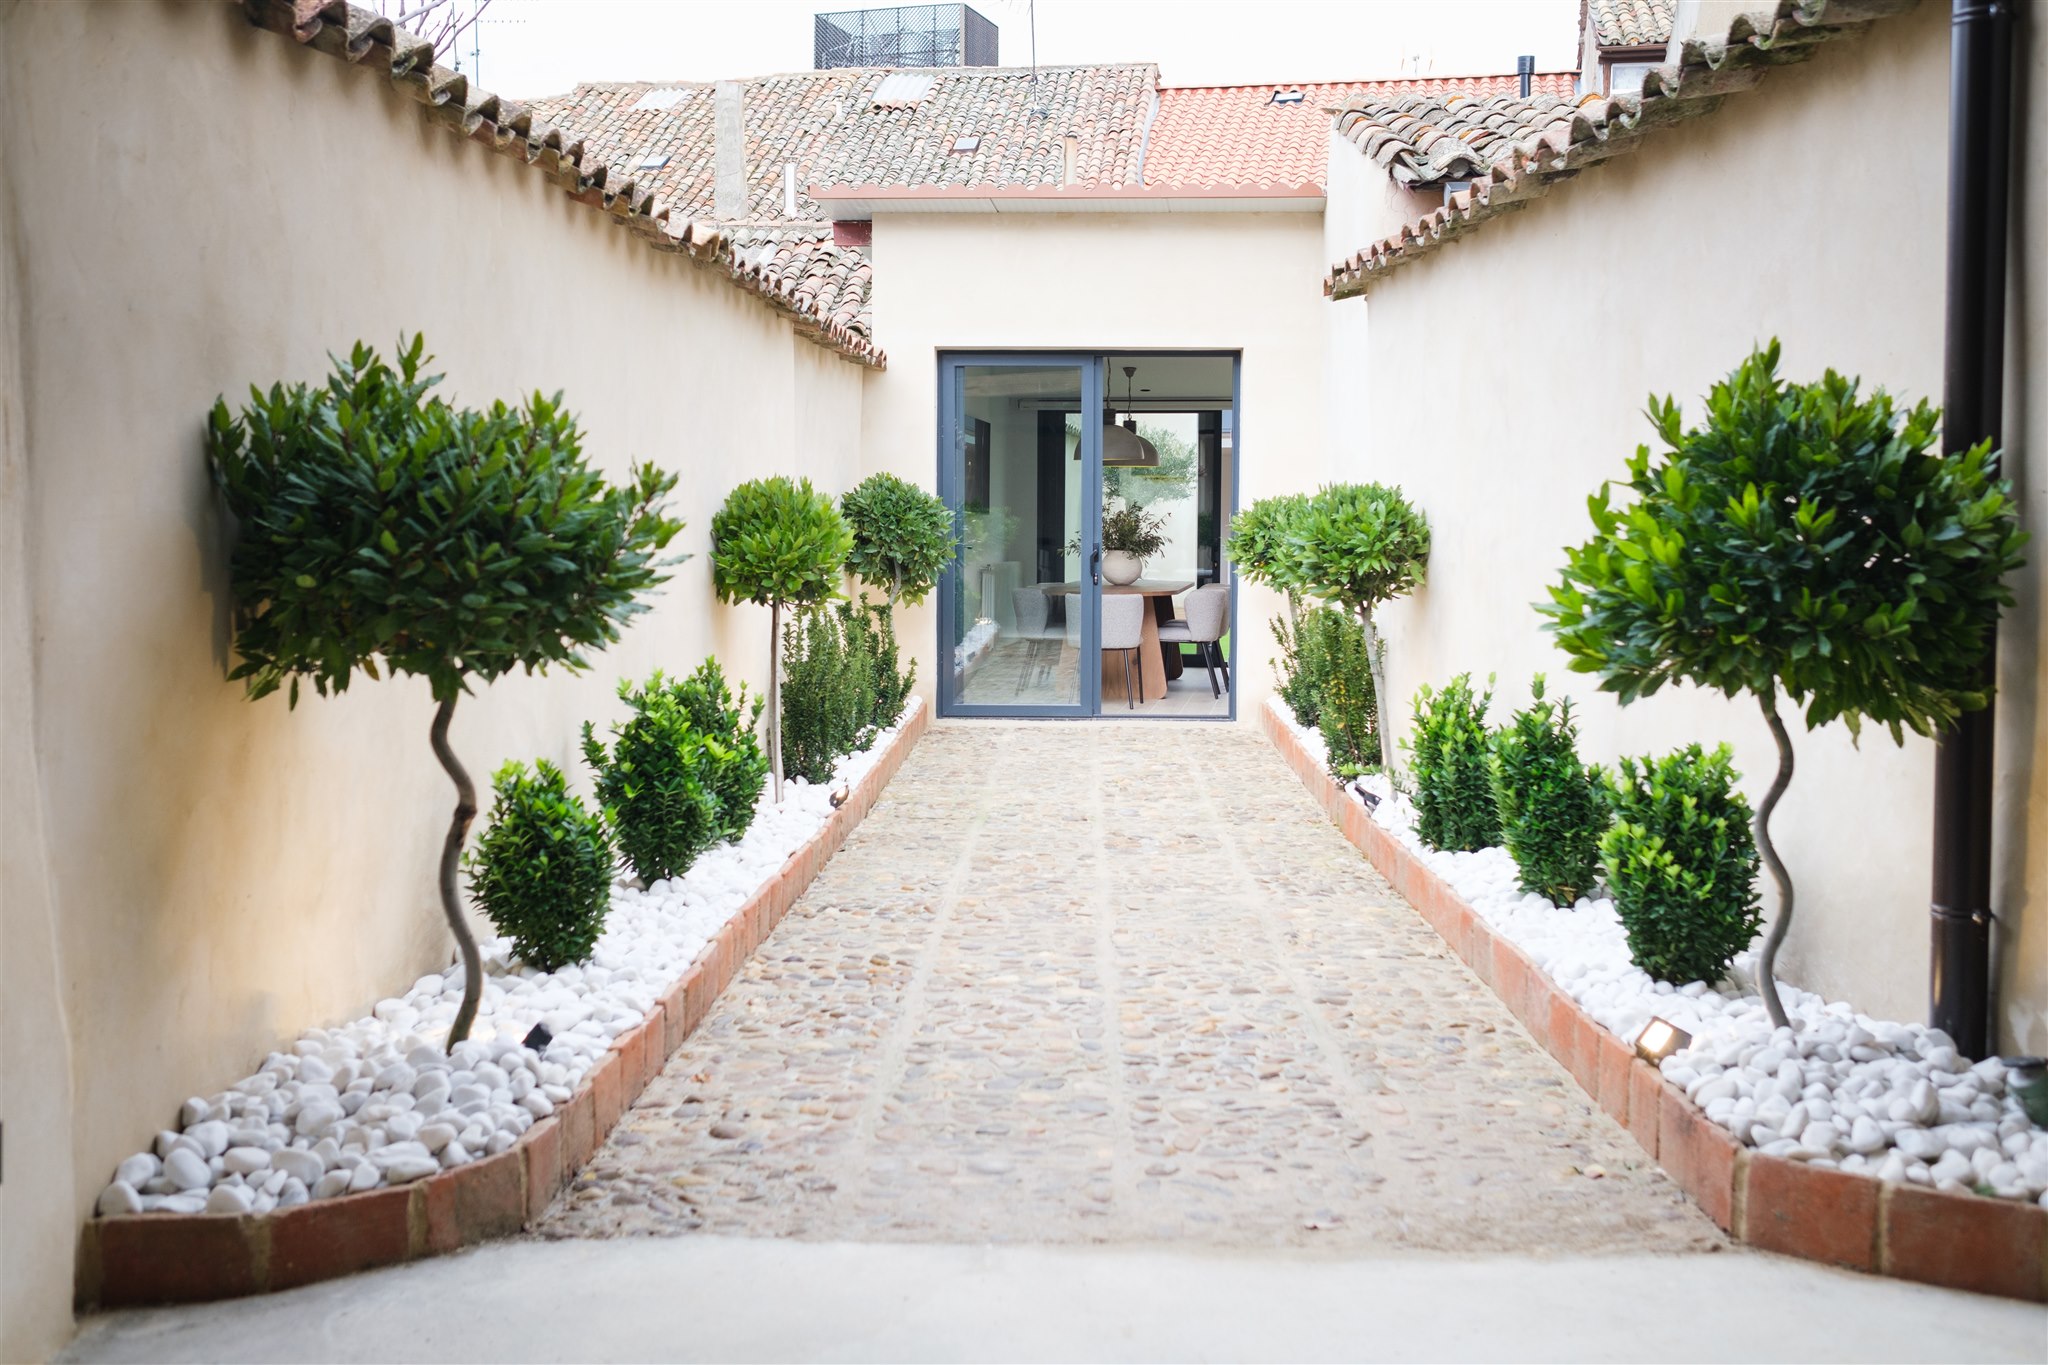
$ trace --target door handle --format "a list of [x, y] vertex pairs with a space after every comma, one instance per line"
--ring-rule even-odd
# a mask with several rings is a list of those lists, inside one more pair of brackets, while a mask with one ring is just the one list
[[1101, 582], [1100, 567], [1102, 552], [1098, 546], [1090, 556], [1090, 570], [1092, 583], [1099, 586]]

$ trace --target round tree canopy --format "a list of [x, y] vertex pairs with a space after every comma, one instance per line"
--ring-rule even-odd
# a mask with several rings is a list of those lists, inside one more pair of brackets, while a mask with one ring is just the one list
[[721, 600], [797, 606], [827, 599], [837, 591], [855, 538], [829, 498], [814, 489], [808, 479], [794, 481], [781, 475], [745, 483], [734, 489], [711, 522], [714, 585]]
[[953, 519], [942, 499], [892, 474], [876, 473], [841, 498], [840, 509], [853, 535], [853, 547], [847, 561], [847, 568], [864, 581], [889, 588], [892, 596], [916, 605], [928, 595], [955, 551]]

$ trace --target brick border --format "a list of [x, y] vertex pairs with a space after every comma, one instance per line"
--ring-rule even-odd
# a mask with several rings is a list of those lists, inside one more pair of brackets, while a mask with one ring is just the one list
[[1598, 1024], [1511, 943], [1501, 937], [1409, 849], [1373, 821], [1361, 803], [1335, 782], [1271, 707], [1261, 707], [1261, 729], [1342, 832], [1586, 1091], [1726, 1233], [1760, 1249], [1887, 1276], [2022, 1300], [2048, 1302], [2048, 1210], [2036, 1204], [1949, 1193], [1770, 1157], [1740, 1144], [1634, 1052], [1631, 1044]]
[[321, 1200], [263, 1215], [134, 1215], [91, 1219], [84, 1225], [78, 1255], [75, 1301], [79, 1309], [215, 1300], [285, 1289], [454, 1250], [516, 1233], [534, 1222], [600, 1146], [613, 1126], [707, 1014], [718, 997], [870, 810], [930, 724], [931, 707], [922, 704], [838, 810], [729, 921], [635, 1029], [619, 1036], [569, 1100], [503, 1152], [413, 1183]]

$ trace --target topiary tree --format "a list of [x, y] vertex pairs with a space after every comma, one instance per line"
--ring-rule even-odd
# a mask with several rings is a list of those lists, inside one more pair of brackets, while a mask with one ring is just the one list
[[1309, 498], [1286, 533], [1287, 547], [1277, 560], [1306, 593], [1340, 605], [1359, 616], [1371, 673], [1380, 736], [1388, 734], [1383, 650], [1373, 614], [1380, 605], [1408, 593], [1423, 582], [1430, 540], [1426, 518], [1395, 488], [1369, 483], [1327, 485]]
[[656, 558], [682, 526], [659, 511], [676, 478], [641, 464], [617, 487], [584, 464], [581, 431], [559, 399], [533, 395], [522, 408], [456, 409], [427, 393], [440, 376], [423, 376], [424, 340], [416, 334], [394, 369], [360, 342], [320, 389], [300, 384], [257, 391], [238, 417], [218, 400], [210, 418], [206, 445], [213, 478], [238, 529], [230, 561], [237, 664], [229, 678], [245, 680], [252, 700], [288, 684], [292, 705], [305, 678], [322, 694], [344, 691], [358, 669], [375, 680], [384, 671], [424, 676], [437, 704], [430, 743], [458, 792], [438, 871], [442, 906], [464, 963], [465, 991], [449, 1035], [449, 1046], [466, 1038], [481, 996], [482, 966], [458, 898], [455, 872], [476, 805], [475, 787], [447, 741], [456, 702], [473, 684], [512, 671], [587, 667], [584, 651], [611, 643], [677, 558]]
[[747, 482], [734, 489], [712, 521], [714, 585], [722, 602], [748, 601], [771, 607], [768, 751], [776, 801], [781, 801], [784, 771], [780, 737], [782, 712], [779, 664], [782, 610], [819, 603], [835, 595], [854, 543], [853, 534], [828, 497], [815, 491], [809, 481], [778, 476]]
[[1253, 582], [1285, 592], [1292, 606], [1297, 601], [1300, 589], [1300, 569], [1296, 534], [1309, 500], [1305, 493], [1273, 496], [1256, 500], [1233, 517], [1227, 547], [1229, 557], [1243, 576]]
[[1532, 706], [1516, 713], [1494, 738], [1491, 774], [1502, 842], [1519, 867], [1521, 889], [1567, 908], [1593, 887], [1598, 867], [1600, 838], [1607, 820], [1597, 775], [1579, 760], [1569, 697], [1554, 704], [1545, 698], [1545, 680], [1539, 673], [1532, 683]]
[[840, 512], [853, 536], [846, 567], [856, 577], [886, 589], [890, 609], [899, 601], [922, 603], [952, 559], [956, 546], [952, 515], [942, 499], [894, 475], [877, 472], [840, 498]]
[[511, 939], [517, 957], [538, 970], [550, 972], [590, 957], [609, 909], [614, 858], [602, 815], [586, 809], [568, 790], [562, 771], [539, 759], [532, 774], [518, 761], [508, 763], [493, 776], [495, 801], [490, 820], [468, 862], [470, 890], [500, 933]]
[[1902, 412], [1882, 389], [1860, 397], [1859, 382], [1829, 371], [1815, 384], [1788, 384], [1777, 375], [1780, 350], [1774, 339], [1710, 390], [1705, 425], [1687, 430], [1674, 400], [1650, 398], [1648, 415], [1669, 451], [1654, 463], [1645, 445], [1628, 464], [1634, 504], [1614, 510], [1607, 484], [1589, 502], [1596, 534], [1575, 550], [1543, 611], [1574, 669], [1593, 673], [1626, 704], [1679, 680], [1757, 699], [1777, 746], [1780, 766], [1756, 814], [1756, 841], [1780, 894], [1780, 907], [1760, 956], [1759, 988], [1774, 1025], [1788, 1025], [1775, 985], [1774, 962], [1793, 915], [1793, 885], [1769, 835], [1769, 819], [1792, 777], [1794, 754], [1779, 708], [1780, 694], [1803, 708], [1809, 730], [1840, 718], [1856, 737], [1865, 719], [1885, 726], [1900, 744], [1905, 728], [1929, 736], [1989, 699], [1982, 671], [1997, 616], [2013, 599], [2004, 577], [2023, 561], [2015, 506], [1987, 443], [1950, 458], [1932, 449], [1938, 414], [1925, 402]]

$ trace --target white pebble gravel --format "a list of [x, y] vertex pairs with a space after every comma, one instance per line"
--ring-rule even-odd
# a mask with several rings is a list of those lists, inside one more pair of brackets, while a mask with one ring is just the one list
[[[2048, 1131], [2035, 1128], [2006, 1086], [2006, 1068], [1995, 1058], [1970, 1064], [1944, 1032], [1919, 1024], [1878, 1020], [1781, 981], [1777, 985], [1792, 1028], [1774, 1030], [1754, 985], [1755, 949], [1737, 955], [1728, 983], [1673, 985], [1656, 981], [1632, 963], [1623, 927], [1610, 898], [1582, 898], [1569, 911], [1519, 889], [1519, 871], [1506, 849], [1448, 853], [1427, 848], [1414, 831], [1414, 807], [1380, 776], [1361, 783], [1381, 799], [1371, 818], [1405, 844], [1497, 933], [1515, 945], [1602, 1026], [1631, 1042], [1654, 1015], [1691, 1034], [1691, 1043], [1662, 1062], [1663, 1075], [1741, 1142], [1774, 1156], [1957, 1192], [2048, 1204]], [[1319, 763], [1327, 753], [1319, 733], [1297, 725], [1283, 701], [1267, 703]]]
[[[827, 785], [788, 779], [780, 805], [765, 791], [745, 837], [705, 852], [683, 876], [640, 889], [615, 884], [605, 927], [588, 962], [545, 974], [513, 962], [508, 939], [481, 939], [486, 981], [471, 1036], [450, 1054], [442, 1048], [464, 987], [461, 965], [419, 978], [406, 991], [378, 1002], [370, 1015], [339, 1027], [308, 1030], [285, 1052], [272, 1052], [255, 1073], [212, 1095], [184, 1100], [176, 1128], [159, 1132], [151, 1149], [124, 1158], [97, 1202], [98, 1213], [255, 1213], [417, 1179], [511, 1147], [525, 1130], [568, 1100], [614, 1039], [639, 1024], [718, 932], [832, 816], [831, 794], [860, 782], [923, 702], [913, 697], [900, 720], [866, 750], [843, 759]], [[537, 1023], [554, 1035], [543, 1052], [520, 1043]]]

